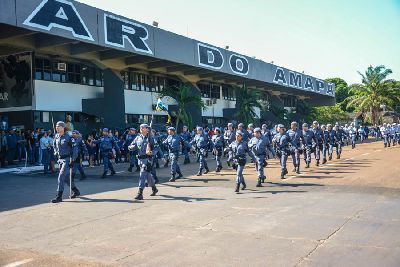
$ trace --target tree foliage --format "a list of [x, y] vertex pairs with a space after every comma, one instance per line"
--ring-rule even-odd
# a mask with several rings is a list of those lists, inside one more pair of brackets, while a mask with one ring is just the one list
[[250, 123], [254, 123], [257, 116], [255, 108], [262, 108], [260, 101], [260, 94], [258, 91], [249, 89], [245, 84], [241, 87], [235, 87], [236, 93], [236, 98], [237, 100], [236, 105], [237, 111], [235, 115], [236, 119], [246, 125]]
[[186, 85], [183, 84], [178, 86], [173, 86], [165, 88], [159, 94], [160, 98], [167, 98], [175, 100], [177, 102], [178, 110], [176, 116], [176, 129], [178, 128], [179, 122], [182, 122], [192, 128], [192, 118], [189, 112], [187, 112], [187, 107], [191, 106], [195, 106], [199, 108], [204, 108], [205, 106], [202, 100], [200, 95], [194, 94], [190, 88]]
[[373, 124], [378, 123], [379, 117], [380, 106], [385, 105], [388, 110], [393, 110], [400, 102], [400, 89], [396, 87], [396, 81], [388, 79], [386, 78], [392, 73], [392, 69], [387, 69], [382, 65], [375, 67], [370, 66], [363, 75], [360, 71], [359, 73], [362, 78], [362, 82], [359, 84], [354, 84], [350, 86], [350, 93], [353, 94], [346, 99], [347, 107], [353, 107], [364, 112], [368, 111], [371, 112], [371, 119]]

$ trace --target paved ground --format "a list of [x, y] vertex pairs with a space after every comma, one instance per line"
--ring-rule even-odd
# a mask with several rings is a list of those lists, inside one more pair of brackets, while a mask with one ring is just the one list
[[[332, 161], [321, 167], [313, 167], [283, 182], [279, 178], [279, 168], [276, 161], [272, 160], [267, 170], [268, 181], [262, 189], [255, 188], [256, 176], [251, 164], [244, 170], [249, 189], [234, 195], [234, 175], [232, 170], [226, 170], [219, 174], [211, 173], [200, 178], [191, 176], [176, 183], [167, 183], [168, 170], [162, 168], [159, 172], [163, 178], [159, 196], [151, 197], [148, 189], [145, 193], [145, 202], [132, 201], [136, 192], [137, 174], [125, 173], [126, 165], [118, 165], [117, 170], [121, 172], [115, 177], [102, 180], [95, 177], [102, 172], [97, 168], [89, 170], [90, 179], [77, 184], [85, 196], [76, 200], [67, 200], [60, 204], [49, 204], [49, 199], [55, 195], [56, 176], [44, 177], [38, 174], [25, 175], [0, 174], [0, 265], [19, 266], [99, 266], [107, 265], [126, 266], [328, 266], [400, 266], [400, 146], [387, 149], [380, 142], [360, 145], [354, 151], [345, 147], [342, 159]], [[198, 166], [191, 164], [183, 168], [185, 174], [194, 174]]]

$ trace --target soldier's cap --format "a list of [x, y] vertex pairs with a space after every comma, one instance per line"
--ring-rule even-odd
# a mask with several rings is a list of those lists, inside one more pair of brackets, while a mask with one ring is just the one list
[[196, 131], [203, 131], [203, 127], [198, 126], [196, 129], [198, 130]]
[[308, 124], [307, 123], [303, 123], [302, 127], [307, 127], [308, 129]]
[[145, 128], [149, 128], [149, 125], [147, 124], [141, 124], [140, 127], [141, 129]]
[[285, 126], [283, 124], [279, 124], [278, 123], [277, 128], [281, 128], [285, 129]]
[[318, 121], [313, 121], [313, 124], [317, 124], [318, 125], [319, 124]]
[[228, 123], [228, 127], [231, 126], [233, 126], [233, 123]]
[[249, 125], [248, 123], [248, 128], [253, 127], [255, 126], [253, 125], [255, 124], [251, 123]]
[[65, 128], [65, 123], [62, 121], [58, 121], [56, 124], [56, 126], [62, 127]]
[[188, 126], [185, 125], [182, 127], [188, 129]]
[[261, 134], [261, 128], [258, 127], [254, 129], [254, 132], [260, 132]]
[[267, 126], [268, 125], [264, 124], [263, 123], [262, 128], [267, 128]]
[[327, 127], [332, 127], [332, 124], [327, 124]]
[[244, 124], [243, 123], [239, 123], [238, 126], [239, 127], [244, 127]]
[[219, 131], [217, 132], [221, 133], [221, 129], [217, 127], [216, 129], [215, 127], [215, 131]]
[[110, 130], [107, 128], [103, 128], [102, 132], [103, 131], [104, 132], [108, 132]]
[[299, 124], [295, 121], [291, 122], [291, 125], [297, 125]]
[[243, 132], [241, 131], [236, 131], [236, 135], [238, 135], [243, 136]]
[[81, 133], [77, 130], [72, 131], [73, 134], [79, 134]]
[[130, 131], [137, 131], [137, 129], [135, 128], [130, 128]]
[[168, 131], [174, 131], [175, 132], [177, 130], [173, 127], [168, 127]]

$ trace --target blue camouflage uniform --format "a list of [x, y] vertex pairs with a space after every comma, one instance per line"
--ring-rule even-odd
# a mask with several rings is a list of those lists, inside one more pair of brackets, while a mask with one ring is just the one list
[[[248, 146], [249, 148], [252, 152], [254, 156], [256, 165], [256, 169], [258, 174], [258, 181], [257, 186], [260, 187], [262, 182], [264, 182], [265, 178], [264, 169], [266, 162], [267, 150], [272, 147], [268, 137], [266, 136], [261, 135], [259, 139], [255, 136], [249, 141]], [[261, 134], [261, 129], [257, 128], [256, 127], [255, 132], [259, 131]]]
[[[169, 130], [173, 129], [174, 133], [173, 135], [168, 135], [167, 139], [162, 143], [166, 145], [167, 145], [169, 156], [171, 171], [171, 177], [170, 181], [175, 181], [175, 176], [177, 173], [180, 177], [182, 176], [180, 168], [178, 163], [179, 155], [179, 151], [181, 150], [181, 144], [184, 142], [182, 137], [179, 135], [175, 134], [175, 129], [171, 127]], [[183, 148], [185, 146], [183, 145], [182, 145]]]
[[74, 147], [76, 147], [78, 155], [78, 156], [74, 162], [73, 161], [73, 166], [72, 175], [75, 176], [77, 170], [79, 171], [81, 175], [81, 179], [87, 178], [86, 177], [82, 165], [82, 158], [84, 157], [88, 157], [88, 151], [86, 146], [84, 142], [81, 137], [76, 137], [78, 138], [72, 138], [72, 143]]
[[309, 129], [308, 128], [305, 132], [304, 129], [302, 133], [303, 139], [304, 153], [304, 157], [306, 164], [306, 165], [308, 168], [311, 161], [311, 157], [312, 151], [314, 149], [316, 149], [317, 143], [318, 142], [313, 130]]
[[327, 135], [328, 153], [328, 159], [331, 160], [332, 158], [333, 151], [333, 147], [337, 144], [338, 138], [337, 134], [335, 130], [331, 129], [332, 130], [327, 130]]
[[315, 154], [316, 164], [318, 167], [320, 159], [321, 155], [320, 156], [322, 149], [323, 151], [323, 133], [322, 129], [319, 126], [312, 129], [313, 133], [314, 133], [315, 139], [316, 144], [314, 154]]
[[298, 129], [294, 130], [291, 129], [286, 132], [290, 139], [289, 144], [290, 142], [290, 153], [292, 157], [294, 167], [298, 170], [300, 166], [300, 150], [301, 146], [302, 132], [301, 130], [297, 128]]
[[111, 137], [107, 135], [108, 136], [103, 136], [98, 140], [92, 141], [96, 144], [99, 144], [99, 146], [103, 161], [103, 166], [104, 168], [103, 179], [108, 171], [109, 170], [111, 170], [111, 175], [115, 174], [115, 171], [111, 161], [112, 157], [113, 159], [113, 154], [112, 150], [115, 149], [118, 154], [119, 150], [119, 149], [113, 137]]
[[246, 164], [246, 155], [248, 151], [248, 149], [247, 142], [241, 140], [239, 144], [236, 140], [229, 145], [229, 149], [232, 151], [234, 159], [234, 168], [236, 168], [236, 176], [237, 174], [236, 181], [237, 187], [236, 189], [236, 193], [237, 191], [238, 193], [240, 184], [243, 184], [243, 190], [246, 186], [245, 181], [243, 174], [243, 171]]
[[[59, 167], [58, 186], [57, 191], [62, 194], [64, 190], [64, 184], [70, 185], [69, 176], [70, 169], [72, 164], [78, 157], [78, 147], [73, 145], [72, 137], [65, 132], [61, 137], [60, 134], [56, 134], [55, 138], [53, 142], [54, 152], [55, 155], [58, 160]], [[72, 178], [72, 182], [71, 186], [73, 189], [76, 188], [74, 181]]]
[[289, 149], [290, 137], [285, 133], [282, 134], [278, 132], [275, 136], [274, 139], [275, 140], [277, 149], [280, 157], [281, 173], [281, 177], [282, 179], [286, 173], [287, 175], [287, 162]]
[[[137, 168], [137, 172], [139, 169], [137, 157], [137, 151], [129, 151], [130, 160], [129, 161], [130, 164], [128, 170], [129, 171], [131, 172], [133, 167], [136, 166]], [[128, 151], [128, 147], [136, 137], [138, 135], [136, 134], [130, 134], [130, 133], [126, 135], [126, 140], [125, 144], [126, 148], [125, 147], [126, 151]]]
[[[199, 156], [199, 163], [200, 161], [198, 176], [202, 175], [203, 168], [207, 171], [204, 173], [208, 173], [209, 171], [206, 160], [206, 155], [209, 142], [209, 138], [208, 135], [203, 132], [202, 134], [196, 134], [192, 141], [189, 143], [195, 147], [197, 152]], [[202, 130], [202, 127], [198, 127], [199, 130]]]
[[[235, 139], [236, 131], [234, 129], [230, 130], [229, 129], [225, 131], [224, 134], [225, 147], [229, 147], [230, 144], [235, 141]], [[228, 155], [227, 164], [229, 167], [233, 160], [233, 155], [231, 150], [228, 150]]]
[[155, 143], [153, 138], [148, 136], [144, 136], [140, 134], [132, 141], [131, 145], [133, 149], [131, 150], [137, 150], [138, 163], [140, 168], [139, 188], [143, 190], [147, 184], [153, 188], [155, 186], [155, 182], [151, 173], [152, 169], [152, 156], [148, 155], [146, 151], [149, 144], [153, 148]]
[[220, 172], [220, 171], [222, 168], [221, 157], [223, 152], [224, 142], [223, 136], [221, 134], [217, 134], [212, 136], [213, 153], [215, 157], [217, 167], [216, 172]]
[[[191, 149], [186, 146], [182, 146], [182, 153], [184, 156], [185, 157], [184, 164], [186, 164], [190, 163], [189, 153]], [[190, 132], [186, 131], [183, 132], [179, 134], [183, 140], [188, 143], [191, 141], [191, 136]]]

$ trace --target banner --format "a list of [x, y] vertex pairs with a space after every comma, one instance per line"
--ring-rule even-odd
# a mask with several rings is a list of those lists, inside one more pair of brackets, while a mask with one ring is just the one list
[[0, 56], [0, 108], [32, 106], [32, 54], [28, 52], [29, 53], [23, 53], [5, 56]]

